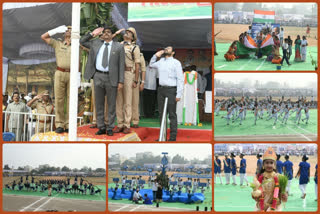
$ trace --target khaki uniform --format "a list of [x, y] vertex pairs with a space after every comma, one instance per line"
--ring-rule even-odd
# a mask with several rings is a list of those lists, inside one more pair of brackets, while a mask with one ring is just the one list
[[[37, 116], [36, 126], [35, 131], [35, 133], [39, 133], [50, 132], [51, 130], [51, 123], [53, 128], [53, 121], [52, 123], [53, 117]], [[40, 100], [37, 100], [39, 101], [33, 103], [31, 106], [32, 109], [36, 109], [38, 114], [54, 114], [54, 107], [50, 102], [46, 103]]]
[[125, 126], [126, 128], [130, 128], [130, 124], [132, 116], [132, 106], [133, 92], [133, 88], [132, 86], [135, 79], [135, 65], [136, 63], [140, 63], [140, 50], [139, 46], [131, 44], [126, 44], [124, 45], [125, 53], [125, 60], [126, 70], [124, 76], [124, 85], [122, 89], [117, 93], [116, 110], [117, 120], [119, 129]]
[[[56, 114], [55, 122], [56, 128], [60, 127], [63, 128], [68, 129], [69, 121], [69, 113], [68, 115], [69, 107], [69, 99], [70, 77], [70, 73], [71, 51], [71, 45], [66, 45], [62, 42], [51, 38], [49, 44], [51, 46], [55, 49], [56, 63], [58, 67], [68, 70], [70, 72], [64, 72], [57, 69], [55, 72], [54, 87]], [[66, 116], [64, 111], [65, 103], [67, 97]]]
[[133, 125], [138, 125], [139, 123], [139, 101], [140, 89], [139, 91], [140, 83], [143, 71], [144, 72], [146, 72], [146, 66], [144, 57], [142, 53], [140, 53], [140, 79], [139, 83], [138, 83], [136, 88], [133, 88], [132, 106], [132, 121]]

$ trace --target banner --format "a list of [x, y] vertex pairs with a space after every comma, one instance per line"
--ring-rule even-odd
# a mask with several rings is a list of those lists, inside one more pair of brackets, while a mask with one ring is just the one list
[[198, 175], [182, 174], [173, 174], [174, 177], [178, 177], [183, 178], [183, 177], [188, 178], [203, 178], [210, 179], [212, 178], [212, 174], [206, 174]]
[[154, 3], [128, 3], [128, 22], [152, 21], [167, 20], [177, 20], [200, 19], [212, 19], [212, 7], [211, 3], [207, 2], [188, 3], [174, 2], [168, 3], [170, 2]]
[[272, 32], [275, 32], [276, 35], [278, 35], [280, 31], [280, 24], [275, 24], [275, 23], [267, 25], [263, 23], [252, 23], [251, 36], [254, 40], [256, 37], [260, 32], [262, 30], [267, 27], [271, 27], [272, 28]]

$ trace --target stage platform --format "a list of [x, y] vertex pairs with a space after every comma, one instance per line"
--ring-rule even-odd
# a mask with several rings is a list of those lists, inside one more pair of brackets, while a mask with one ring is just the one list
[[[131, 128], [131, 133], [127, 134], [120, 133], [116, 133], [112, 136], [102, 135], [98, 136], [94, 134], [99, 130], [96, 128], [89, 128], [90, 125], [85, 125], [78, 128], [77, 141], [140, 141], [153, 142], [158, 139], [160, 130], [157, 126], [157, 122], [150, 120], [141, 122], [141, 123], [139, 128]], [[196, 142], [205, 141], [210, 141], [212, 138], [212, 133], [211, 124], [204, 124], [201, 126], [191, 126], [179, 125], [178, 130], [177, 141], [184, 142], [192, 141]], [[68, 133], [58, 134], [54, 132], [47, 132], [33, 135], [31, 141], [68, 141]], [[167, 133], [168, 139], [170, 135], [170, 131], [168, 128]]]

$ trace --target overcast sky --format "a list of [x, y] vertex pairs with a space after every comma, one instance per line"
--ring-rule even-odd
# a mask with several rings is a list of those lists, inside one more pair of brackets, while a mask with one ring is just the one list
[[80, 169], [84, 166], [95, 168], [106, 168], [106, 145], [104, 144], [61, 144], [3, 144], [3, 165], [7, 164], [11, 167], [18, 168], [16, 167], [29, 165], [35, 168], [42, 164], [48, 164], [52, 166], [59, 167], [67, 166], [67, 167]]
[[231, 82], [238, 83], [242, 80], [248, 79], [252, 81], [258, 80], [262, 83], [264, 83], [270, 81], [274, 81], [283, 83], [284, 82], [288, 83], [291, 87], [298, 87], [296, 88], [305, 87], [312, 88], [312, 86], [310, 86], [310, 82], [317, 82], [317, 74], [313, 73], [217, 73], [213, 78], [218, 79], [224, 82]]
[[199, 144], [109, 144], [108, 151], [108, 155], [114, 154], [118, 153], [128, 158], [131, 157], [135, 157], [135, 154], [141, 152], [152, 152], [154, 156], [161, 155], [162, 152], [168, 152], [168, 154], [171, 158], [177, 154], [181, 155], [190, 160], [191, 159], [196, 158], [202, 160], [208, 157], [208, 155], [212, 155], [212, 146], [209, 144], [203, 144], [197, 143]]

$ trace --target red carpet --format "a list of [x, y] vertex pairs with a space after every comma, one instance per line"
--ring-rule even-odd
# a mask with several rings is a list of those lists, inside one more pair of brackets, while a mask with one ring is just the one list
[[[178, 132], [177, 141], [183, 142], [190, 141], [196, 141], [194, 142], [203, 141], [210, 141], [212, 138], [212, 130], [187, 129], [178, 129]], [[112, 141], [123, 140], [128, 136], [122, 133], [114, 133], [114, 136], [110, 136], [104, 135], [98, 136], [94, 134], [99, 130], [97, 129], [92, 129], [88, 127], [91, 125], [85, 125], [87, 126], [78, 127], [78, 136], [81, 137], [91, 138], [98, 139], [103, 139], [108, 141]], [[154, 142], [159, 136], [160, 129], [158, 128], [153, 128], [141, 127], [136, 129], [132, 128], [131, 127], [131, 131], [136, 133], [141, 140], [142, 141]], [[169, 128], [167, 133], [168, 139], [170, 135], [170, 133]]]

